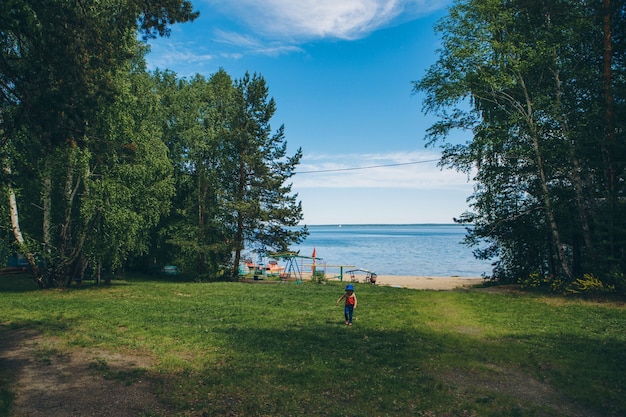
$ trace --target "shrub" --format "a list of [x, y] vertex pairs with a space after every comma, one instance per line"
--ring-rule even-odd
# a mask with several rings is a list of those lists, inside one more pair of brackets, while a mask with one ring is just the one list
[[615, 292], [615, 285], [606, 285], [599, 279], [592, 274], [584, 274], [582, 278], [578, 278], [566, 287], [565, 292], [572, 294], [585, 294], [604, 293]]
[[517, 281], [519, 285], [523, 288], [528, 289], [543, 289], [548, 290], [554, 292], [561, 292], [565, 288], [566, 282], [560, 277], [555, 277], [551, 275], [543, 275], [537, 272], [531, 274], [525, 278], [519, 278]]
[[518, 278], [518, 284], [523, 288], [530, 288], [535, 289], [548, 286], [551, 281], [550, 277], [544, 276], [537, 272], [530, 274], [527, 278]]
[[312, 282], [320, 284], [321, 283], [325, 283], [327, 280], [325, 272], [321, 270], [314, 270], [316, 271], [312, 274], [311, 279]]

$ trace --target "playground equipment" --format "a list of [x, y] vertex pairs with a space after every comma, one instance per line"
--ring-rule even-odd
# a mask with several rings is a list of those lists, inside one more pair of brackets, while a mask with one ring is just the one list
[[353, 282], [359, 282], [358, 278], [355, 277], [355, 273], [361, 272], [365, 273], [366, 276], [365, 281], [367, 283], [375, 284], [377, 279], [377, 274], [374, 272], [368, 270], [362, 269], [351, 269], [353, 270], [345, 271], [350, 274], [351, 280]]
[[344, 269], [345, 268], [355, 268], [355, 266], [353, 265], [325, 265], [326, 267], [333, 268], [339, 268], [339, 274], [333, 277], [339, 279], [341, 283], [343, 281]]
[[[299, 251], [293, 252], [275, 253], [269, 254], [269, 257], [278, 260], [282, 260], [285, 264], [284, 270], [280, 271], [279, 277], [281, 282], [294, 281], [297, 283], [303, 282], [303, 275], [305, 268], [311, 268], [311, 276], [313, 277], [317, 273], [321, 273], [326, 274], [328, 268], [339, 268], [339, 274], [332, 277], [343, 281], [344, 274], [344, 268], [353, 268], [345, 272], [349, 274], [352, 282], [358, 282], [358, 278], [354, 276], [360, 272], [365, 273], [365, 282], [375, 284], [377, 279], [377, 273], [365, 269], [357, 268], [353, 265], [329, 265], [324, 262], [322, 258], [316, 256], [316, 251], [314, 248], [313, 256], [308, 256], [300, 255]], [[307, 265], [303, 262], [307, 260]]]
[[299, 255], [299, 252], [289, 252], [273, 254], [269, 255], [273, 258], [283, 260], [286, 265], [284, 272], [279, 275], [281, 282], [286, 282], [292, 279], [297, 283], [301, 283], [303, 281], [302, 272], [302, 265], [298, 262], [299, 260], [301, 264], [304, 259], [312, 260], [315, 264], [316, 261], [320, 261], [323, 259], [316, 257]]

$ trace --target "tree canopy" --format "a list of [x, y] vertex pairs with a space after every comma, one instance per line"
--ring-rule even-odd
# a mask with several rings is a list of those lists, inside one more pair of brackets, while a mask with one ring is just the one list
[[[574, 0], [532, 2], [522, 1], [458, 0], [436, 27], [443, 37], [439, 59], [420, 81], [414, 83], [415, 91], [425, 93], [424, 111], [435, 113], [439, 119], [428, 131], [429, 143], [444, 142], [442, 163], [472, 174], [477, 183], [471, 199], [472, 212], [463, 213], [457, 221], [471, 224], [467, 241], [476, 246], [478, 257], [498, 259], [493, 278], [511, 283], [534, 275], [557, 288], [587, 275], [598, 276], [606, 286], [624, 286], [626, 227], [623, 217], [626, 207], [626, 198], [624, 194], [626, 151], [624, 144], [625, 80], [624, 74], [625, 18], [626, 5], [622, 0], [591, 3]], [[459, 145], [445, 143], [446, 137], [456, 129], [472, 131], [472, 141]]]
[[[263, 248], [283, 247], [300, 239], [307, 229], [290, 229], [302, 219], [301, 209], [287, 182], [302, 152], [288, 158], [282, 128], [272, 135], [269, 124], [275, 108], [261, 76], [247, 77], [240, 83], [221, 70], [208, 81], [200, 76], [186, 81], [167, 71], [150, 74], [145, 66], [146, 45], [136, 38], [139, 33], [145, 40], [169, 34], [169, 25], [194, 20], [197, 16], [188, 0], [115, 0], [70, 2], [59, 0], [10, 0], [0, 11], [0, 152], [3, 200], [10, 203], [0, 211], [6, 231], [2, 246], [4, 255], [12, 249], [25, 255], [40, 286], [66, 286], [85, 275], [86, 271], [134, 266], [148, 267], [156, 262], [194, 258], [196, 263], [182, 262], [189, 274], [232, 277], [242, 245], [258, 240]], [[242, 186], [232, 187], [242, 178], [233, 174], [233, 167], [243, 167], [246, 177]]]
[[207, 274], [214, 276], [220, 265], [231, 267], [220, 270], [223, 277], [232, 279], [236, 278], [243, 248], [262, 255], [275, 251], [286, 251], [292, 243], [300, 243], [307, 233], [306, 228], [296, 227], [302, 219], [302, 208], [288, 181], [302, 156], [299, 148], [293, 156], [288, 156], [283, 126], [273, 133], [270, 122], [276, 108], [274, 100], [269, 98], [267, 85], [262, 76], [246, 74], [241, 80], [234, 80], [222, 69], [207, 79], [199, 75], [189, 80], [178, 80], [172, 72], [156, 73], [161, 90], [162, 106], [166, 112], [165, 142], [170, 147], [170, 155], [176, 166], [177, 197], [175, 205], [177, 214], [167, 219], [162, 231], [162, 242], [169, 246], [170, 255], [175, 254], [176, 262], [196, 270], [200, 277]]

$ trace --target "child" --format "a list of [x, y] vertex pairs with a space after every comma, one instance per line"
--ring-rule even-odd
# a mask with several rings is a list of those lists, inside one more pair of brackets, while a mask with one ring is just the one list
[[357, 306], [357, 300], [356, 296], [354, 292], [354, 288], [352, 284], [348, 284], [345, 289], [345, 293], [337, 300], [336, 305], [339, 305], [339, 302], [343, 299], [345, 299], [345, 309], [344, 307], [345, 324], [350, 326], [352, 325], [353, 313], [354, 310]]

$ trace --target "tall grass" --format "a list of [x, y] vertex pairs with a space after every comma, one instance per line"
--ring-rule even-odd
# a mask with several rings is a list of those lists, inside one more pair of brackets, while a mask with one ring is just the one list
[[[158, 387], [160, 398], [180, 415], [231, 415], [478, 416], [569, 416], [573, 410], [583, 410], [580, 415], [626, 415], [626, 312], [621, 302], [596, 302], [540, 295], [470, 291], [436, 292], [361, 285], [355, 286], [359, 302], [353, 327], [343, 325], [343, 309], [334, 305], [344, 288], [340, 283], [260, 285], [240, 283], [195, 283], [144, 281], [138, 278], [116, 281], [109, 287], [88, 286], [69, 290], [35, 290], [27, 278], [0, 277], [0, 323], [16, 328], [33, 328], [63, 341], [68, 348], [81, 347], [153, 356], [156, 366], [148, 371]], [[10, 403], [12, 390], [5, 374], [3, 389], [6, 404]]]

